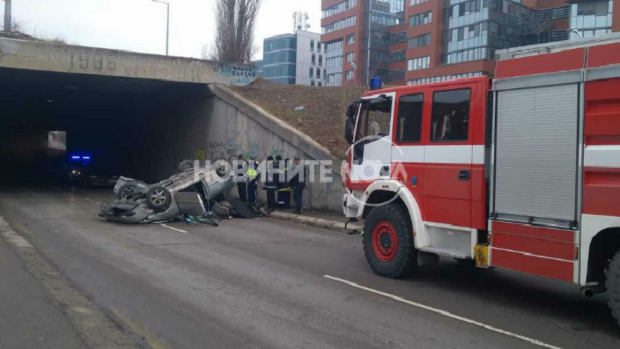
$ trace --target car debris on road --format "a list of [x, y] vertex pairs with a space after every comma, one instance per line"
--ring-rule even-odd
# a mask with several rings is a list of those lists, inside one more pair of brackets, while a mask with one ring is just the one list
[[[118, 199], [114, 204], [102, 203], [100, 216], [114, 222], [133, 224], [146, 223], [161, 223], [182, 219], [188, 222], [195, 222], [216, 225], [212, 218], [216, 216], [230, 216], [230, 211], [221, 205], [229, 197], [231, 190], [234, 186], [234, 180], [231, 174], [230, 167], [223, 163], [217, 163], [215, 167], [205, 168], [195, 167], [193, 161], [187, 160], [179, 163], [179, 173], [161, 182], [149, 185], [144, 182], [130, 178], [120, 177], [114, 189]], [[196, 209], [197, 205], [193, 205], [181, 202], [178, 198], [178, 193], [193, 189], [197, 196], [200, 208]]]

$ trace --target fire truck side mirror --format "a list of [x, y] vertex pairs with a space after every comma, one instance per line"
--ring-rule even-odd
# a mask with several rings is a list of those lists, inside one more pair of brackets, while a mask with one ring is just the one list
[[346, 119], [345, 126], [345, 136], [344, 134], [345, 140], [350, 144], [354, 143], [353, 142], [353, 138], [354, 118], [350, 117]]
[[347, 109], [346, 115], [350, 118], [354, 118], [357, 114], [359, 103], [358, 101], [355, 101], [350, 103]]

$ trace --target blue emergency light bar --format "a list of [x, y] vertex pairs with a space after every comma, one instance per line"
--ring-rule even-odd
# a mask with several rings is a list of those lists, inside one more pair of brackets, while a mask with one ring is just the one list
[[91, 160], [91, 158], [92, 157], [88, 156], [72, 155], [71, 158], [73, 160]]

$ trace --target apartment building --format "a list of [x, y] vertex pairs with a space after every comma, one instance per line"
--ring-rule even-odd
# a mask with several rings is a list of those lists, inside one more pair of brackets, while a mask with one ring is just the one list
[[320, 34], [300, 30], [293, 34], [286, 34], [268, 38], [264, 40], [263, 53], [263, 60], [254, 62], [259, 69], [259, 76], [271, 81], [279, 83], [313, 86], [324, 86], [326, 69], [325, 64], [325, 48], [320, 41]]
[[493, 74], [495, 67], [495, 51], [500, 49], [600, 35], [620, 30], [620, 9], [614, 13], [613, 8], [619, 8], [620, 0], [568, 1], [562, 0], [322, 0], [323, 15], [321, 40], [327, 48], [327, 85], [347, 85], [366, 84], [369, 76], [381, 76], [386, 84], [414, 84], [439, 81], [462, 77]]

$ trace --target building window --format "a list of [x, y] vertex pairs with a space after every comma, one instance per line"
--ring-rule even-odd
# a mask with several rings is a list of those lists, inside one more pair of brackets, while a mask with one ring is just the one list
[[449, 64], [461, 63], [471, 61], [486, 59], [491, 59], [494, 54], [494, 50], [484, 47], [478, 48], [451, 53], [447, 55], [446, 63]]
[[324, 70], [324, 78], [329, 86], [339, 86], [342, 84], [343, 66], [344, 62], [343, 51], [343, 41], [341, 40], [339, 41], [331, 42], [326, 44], [326, 53], [325, 62], [326, 70]]
[[424, 56], [426, 57], [421, 57], [413, 59], [408, 60], [408, 71], [426, 69], [430, 68], [430, 56]]
[[429, 1], [431, 0], [410, 0], [410, 6], [412, 6], [422, 3]]
[[411, 49], [419, 47], [426, 46], [430, 45], [431, 37], [431, 33], [427, 33], [422, 35], [411, 38], [408, 41], [408, 48]]
[[415, 94], [413, 95], [404, 96], [400, 98], [399, 103], [396, 142], [420, 142], [421, 136], [423, 114], [424, 94]]
[[570, 35], [570, 39], [574, 39], [590, 37], [611, 33], [613, 9], [613, 1], [580, 2], [571, 4]]
[[314, 77], [314, 68], [310, 67], [309, 70], [309, 75], [310, 79], [313, 79]]
[[453, 142], [468, 141], [471, 89], [462, 89], [460, 90], [434, 92], [433, 101], [431, 127], [431, 141], [436, 142]]
[[311, 63], [312, 65], [316, 65], [316, 55], [314, 54], [312, 54], [311, 59]]
[[355, 72], [351, 70], [346, 72], [345, 77], [346, 81], [350, 81], [354, 80], [355, 76]]
[[311, 40], [310, 45], [310, 51], [313, 52], [314, 52], [314, 44], [315, 44], [314, 40]]
[[355, 53], [353, 52], [351, 52], [346, 54], [346, 62], [350, 63], [355, 61]]
[[406, 51], [404, 50], [400, 51], [391, 52], [389, 55], [389, 61], [392, 62], [405, 61], [406, 59]]
[[395, 26], [401, 24], [401, 19], [397, 17], [381, 14], [374, 13], [371, 15], [371, 19], [372, 23], [385, 26]]
[[348, 10], [356, 6], [357, 2], [357, 0], [348, 0], [334, 5], [327, 9], [322, 11], [322, 17], [324, 18], [343, 12]]
[[296, 46], [297, 40], [294, 35], [289, 35], [291, 36], [280, 37], [265, 39], [264, 46], [264, 50], [266, 53], [272, 51], [289, 49], [292, 50], [296, 50]]
[[317, 76], [316, 77], [319, 81], [321, 78], [321, 69], [317, 69], [316, 72]]
[[321, 55], [319, 55], [319, 59], [318, 63], [319, 67], [322, 67], [323, 63], [323, 56]]
[[311, 86], [314, 87], [315, 86], [315, 82], [313, 79], [311, 82]]
[[321, 53], [321, 43], [319, 42], [317, 42], [317, 52], [320, 53]]
[[322, 86], [322, 82], [320, 81], [318, 81], [318, 87], [321, 87]]
[[336, 31], [351, 27], [356, 25], [356, 16], [352, 16], [339, 21], [335, 22], [323, 27], [322, 30], [322, 34], [327, 34]]
[[414, 27], [427, 24], [432, 23], [432, 11], [427, 12], [414, 15], [409, 18], [409, 26]]
[[356, 35], [354, 34], [351, 34], [347, 35], [347, 45], [350, 45], [355, 43], [356, 41]]

